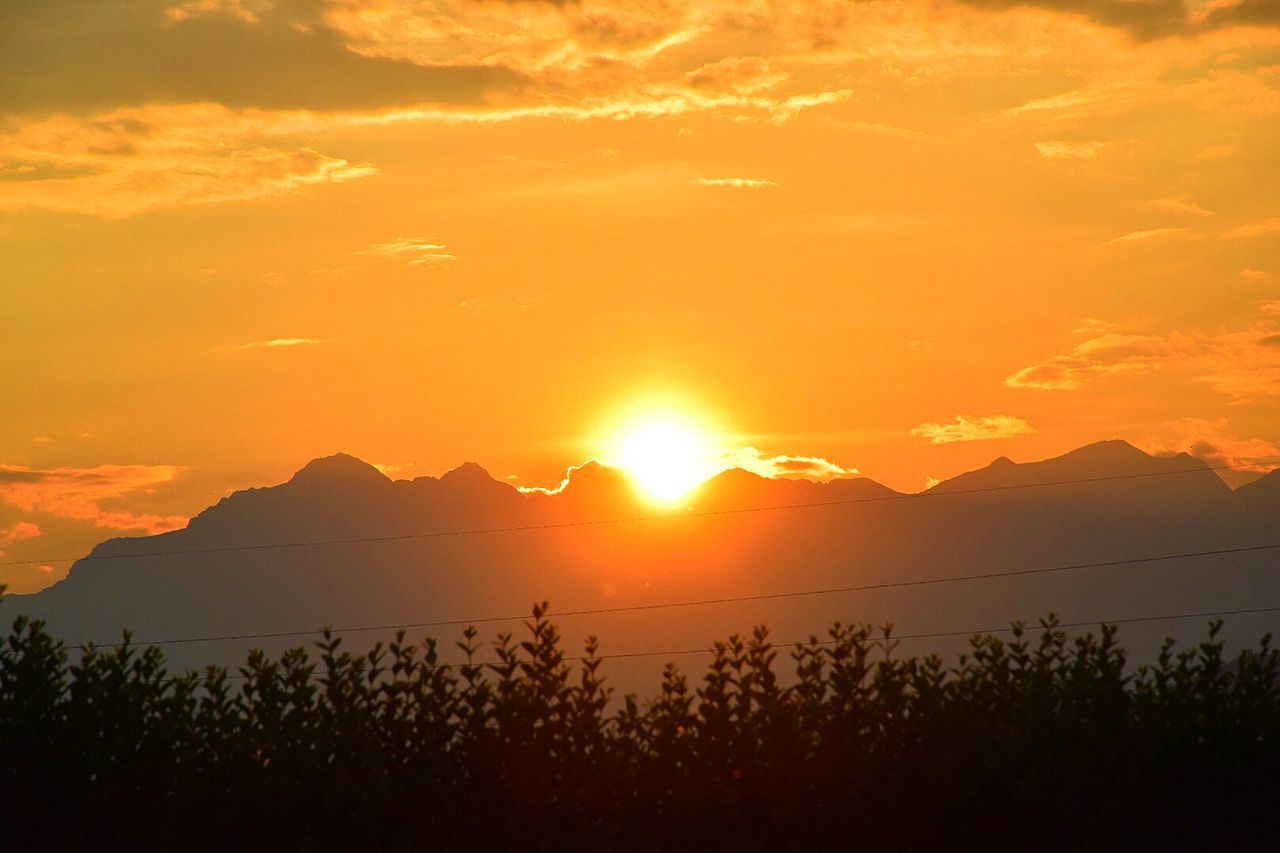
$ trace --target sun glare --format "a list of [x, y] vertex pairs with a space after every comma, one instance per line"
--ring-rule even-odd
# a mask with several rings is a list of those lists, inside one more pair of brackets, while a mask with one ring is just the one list
[[678, 501], [707, 479], [719, 471], [717, 450], [708, 433], [691, 420], [670, 414], [652, 414], [631, 420], [622, 425], [611, 442], [604, 463], [623, 470], [644, 496], [654, 503], [669, 504]]

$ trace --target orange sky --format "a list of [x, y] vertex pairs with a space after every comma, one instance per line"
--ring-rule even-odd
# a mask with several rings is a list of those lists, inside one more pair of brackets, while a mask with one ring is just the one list
[[[387, 0], [20, 0], [0, 9], [0, 561], [75, 555], [103, 537], [168, 529], [233, 489], [280, 481], [310, 458], [343, 449], [406, 476], [437, 474], [469, 458], [520, 485], [555, 485], [565, 468], [592, 454], [598, 432], [635, 399], [678, 397], [720, 426], [741, 458], [808, 457], [909, 491], [1002, 455], [1034, 460], [1101, 438], [1125, 438], [1151, 450], [1191, 450], [1210, 461], [1271, 467], [1280, 456], [1280, 7], [1275, 0], [1200, 3], [1085, 0], [930, 2], [391, 2]], [[35, 564], [0, 568], [0, 581], [27, 592], [62, 576]]]

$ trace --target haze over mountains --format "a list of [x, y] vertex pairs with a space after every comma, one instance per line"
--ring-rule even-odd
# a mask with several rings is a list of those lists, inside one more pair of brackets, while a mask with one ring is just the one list
[[[196, 516], [183, 531], [103, 542], [60, 583], [35, 595], [4, 598], [0, 615], [6, 623], [22, 612], [44, 620], [69, 642], [115, 642], [126, 627], [141, 641], [519, 616], [536, 600], [550, 600], [553, 611], [624, 607], [1002, 572], [1263, 544], [1280, 540], [1280, 470], [1233, 491], [1202, 462], [1188, 455], [1153, 457], [1121, 441], [1096, 443], [1042, 462], [1019, 464], [1003, 458], [916, 495], [903, 495], [865, 478], [830, 481], [769, 480], [735, 469], [707, 481], [680, 509], [660, 512], [639, 502], [622, 473], [592, 463], [575, 470], [559, 494], [523, 493], [468, 463], [438, 478], [392, 481], [372, 466], [344, 453], [312, 461], [282, 485], [238, 491]], [[899, 634], [992, 629], [1055, 612], [1065, 621], [1092, 621], [1280, 605], [1280, 550], [770, 600], [568, 617], [558, 620], [572, 649], [588, 632], [600, 635], [604, 654], [697, 648], [765, 622], [779, 643], [803, 639], [834, 621], [894, 623]], [[235, 662], [254, 644], [274, 651], [312, 638], [261, 638], [167, 645], [166, 652], [176, 667]], [[1203, 637], [1204, 618], [1124, 626], [1121, 640], [1147, 656], [1164, 636]], [[1228, 638], [1251, 641], [1280, 625], [1280, 613], [1228, 618]], [[658, 673], [666, 657], [610, 662], [608, 671], [629, 687]], [[962, 639], [909, 640], [903, 651], [955, 651]], [[450, 641], [460, 635], [460, 625], [409, 631]], [[483, 639], [520, 626], [514, 621], [480, 624]], [[390, 632], [351, 634], [355, 648], [390, 636]]]

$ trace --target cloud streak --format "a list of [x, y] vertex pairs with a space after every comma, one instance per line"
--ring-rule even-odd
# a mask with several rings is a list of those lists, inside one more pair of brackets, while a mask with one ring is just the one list
[[1230, 432], [1227, 418], [1208, 419], [1190, 417], [1167, 422], [1162, 425], [1162, 434], [1139, 442], [1143, 448], [1154, 454], [1184, 452], [1203, 460], [1212, 466], [1230, 466], [1233, 470], [1220, 471], [1219, 475], [1229, 481], [1241, 482], [1242, 475], [1267, 473], [1280, 465], [1280, 446], [1260, 438], [1247, 439], [1239, 437]]
[[1092, 159], [1107, 148], [1107, 144], [1099, 141], [1073, 142], [1058, 140], [1054, 140], [1035, 143], [1034, 147], [1043, 158], [1053, 160]]
[[[1004, 14], [1019, 8], [1046, 9], [1149, 40], [1161, 33], [1201, 34], [1246, 25], [1239, 38], [1276, 24], [1278, 0], [1250, 0], [1193, 14], [1183, 0], [971, 0], [961, 4], [852, 4], [818, 0], [795, 3], [664, 3], [630, 0], [590, 3], [518, 2], [396, 3], [353, 0], [70, 0], [62, 3], [10, 2], [0, 9], [0, 210], [41, 209], [121, 218], [160, 208], [265, 198], [374, 175], [376, 167], [332, 148], [345, 130], [401, 123], [488, 124], [536, 119], [625, 120], [707, 114], [728, 120], [786, 122], [803, 112], [851, 100], [849, 80], [877, 76], [919, 81], [948, 77], [970, 66], [989, 71], [1015, 64], [1012, 74], [1043, 71], [1039, 48], [1014, 61], [1016, 39], [1068, 30], [1078, 37], [1079, 25], [1040, 14]], [[1073, 91], [1028, 100], [1004, 113], [1029, 121], [1123, 104], [1159, 91], [1151, 57], [1142, 57], [1133, 78], [1087, 74]], [[1263, 78], [1219, 67], [1187, 95], [1228, 110], [1275, 110], [1280, 102]], [[1051, 139], [1034, 144], [1042, 157], [1058, 161], [1096, 157], [1106, 143]], [[749, 189], [774, 185], [756, 177], [709, 177], [711, 185]], [[924, 138], [921, 133], [845, 116], [845, 126]]]
[[[37, 524], [27, 521], [19, 521], [7, 527], [0, 528], [0, 546], [8, 546], [21, 541], [38, 537], [42, 534], [42, 530]], [[6, 551], [0, 548], [0, 555], [4, 555]]]
[[238, 348], [241, 350], [286, 348], [317, 345], [325, 342], [321, 339], [299, 338], [276, 338], [243, 344]]
[[739, 468], [769, 479], [804, 479], [822, 482], [858, 476], [860, 472], [855, 468], [845, 467], [819, 456], [770, 455], [752, 446], [747, 446], [723, 451], [722, 456], [722, 470]]
[[1140, 334], [1107, 331], [1087, 338], [1068, 351], [1017, 371], [1007, 378], [1004, 384], [1014, 388], [1069, 391], [1106, 378], [1162, 370], [1175, 371], [1237, 401], [1280, 395], [1280, 347], [1273, 343], [1280, 334], [1280, 301], [1258, 302], [1255, 313], [1243, 328], [1211, 332], [1174, 330], [1163, 334]]
[[10, 133], [0, 133], [0, 164], [6, 164], [10, 174], [0, 174], [0, 210], [35, 208], [120, 218], [160, 208], [271, 198], [311, 186], [341, 183], [377, 173], [370, 164], [357, 164], [307, 148], [290, 148], [271, 138], [274, 120], [266, 116], [240, 115], [212, 104], [175, 107], [152, 107], [108, 113], [90, 118], [55, 116], [27, 123]]
[[1205, 208], [1186, 197], [1155, 199], [1146, 202], [1145, 206], [1150, 209], [1171, 214], [1198, 217], [1211, 217], [1215, 215], [1213, 211]]
[[89, 468], [59, 467], [41, 469], [0, 463], [0, 501], [27, 513], [45, 513], [56, 517], [89, 523], [97, 527], [122, 531], [137, 531], [154, 534], [184, 527], [188, 521], [185, 517], [132, 512], [114, 507], [121, 501], [173, 481], [184, 469], [173, 465], [121, 465], [105, 464]]
[[1229, 239], [1246, 239], [1280, 233], [1280, 215], [1248, 223], [1232, 228], [1225, 232], [1223, 236]]
[[922, 438], [935, 445], [959, 442], [1002, 439], [1037, 432], [1037, 430], [1021, 418], [1003, 414], [986, 416], [973, 416], [957, 415], [953, 421], [946, 423], [927, 422], [911, 430], [911, 435]]
[[723, 187], [745, 189], [758, 189], [779, 186], [776, 182], [770, 180], [734, 177], [721, 177], [717, 178], [698, 178], [693, 183], [703, 186], [714, 187]]
[[1042, 362], [1020, 370], [1007, 378], [1008, 387], [1049, 390], [1074, 390], [1094, 380], [1123, 373], [1152, 370], [1162, 363], [1182, 358], [1194, 350], [1195, 340], [1185, 336], [1170, 336], [1106, 333], [1088, 339], [1075, 346], [1070, 352], [1052, 357]]
[[398, 237], [391, 241], [372, 245], [353, 254], [383, 258], [405, 258], [411, 266], [421, 266], [457, 260], [454, 254], [446, 252], [446, 245], [418, 237]]
[[1120, 244], [1144, 241], [1159, 238], [1189, 233], [1190, 229], [1186, 227], [1163, 227], [1152, 229], [1135, 231], [1124, 234], [1109, 240], [1107, 244]]

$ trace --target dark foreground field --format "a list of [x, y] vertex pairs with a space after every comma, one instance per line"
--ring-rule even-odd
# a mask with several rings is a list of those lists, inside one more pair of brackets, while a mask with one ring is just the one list
[[1165, 653], [1153, 667], [1129, 667], [1112, 628], [1074, 638], [1055, 628], [1014, 633], [1012, 641], [975, 635], [969, 654], [957, 661], [899, 656], [883, 631], [839, 625], [781, 658], [762, 629], [719, 645], [705, 671], [688, 677], [671, 665], [656, 696], [611, 700], [599, 657], [561, 650], [558, 633], [536, 608], [523, 637], [481, 644], [469, 630], [461, 642], [471, 665], [443, 665], [436, 641], [396, 642], [359, 657], [343, 652], [337, 637], [320, 642], [315, 659], [299, 648], [274, 661], [255, 654], [238, 670], [171, 676], [158, 649], [67, 650], [36, 625], [19, 620], [0, 649], [0, 833], [4, 849], [272, 850], [1031, 849], [1274, 849], [1280, 796], [1280, 662], [1267, 641], [1228, 659], [1212, 625], [1203, 644]]

